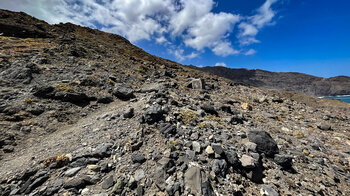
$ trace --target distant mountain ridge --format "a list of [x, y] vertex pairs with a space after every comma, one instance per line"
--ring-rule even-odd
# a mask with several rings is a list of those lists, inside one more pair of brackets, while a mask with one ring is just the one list
[[237, 83], [241, 83], [257, 87], [267, 89], [274, 89], [299, 92], [314, 96], [325, 96], [346, 95], [350, 95], [350, 77], [345, 76], [341, 76], [326, 78], [319, 77], [301, 73], [293, 72], [272, 72], [258, 69], [254, 70], [244, 69], [236, 69], [218, 66], [214, 67], [196, 67], [190, 64], [190, 67], [199, 70], [211, 73], [231, 80]]

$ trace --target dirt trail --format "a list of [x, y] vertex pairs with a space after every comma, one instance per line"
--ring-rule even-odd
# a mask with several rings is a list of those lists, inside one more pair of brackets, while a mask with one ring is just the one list
[[[57, 131], [51, 134], [39, 137], [40, 138], [30, 138], [25, 142], [23, 142], [22, 146], [16, 149], [21, 149], [21, 150], [10, 154], [6, 157], [0, 161], [0, 176], [7, 176], [10, 174], [14, 174], [20, 171], [25, 168], [29, 165], [35, 165], [37, 162], [49, 157], [56, 156], [64, 153], [68, 153], [82, 145], [82, 139], [86, 134], [86, 130], [82, 127], [85, 125], [91, 125], [97, 123], [97, 117], [123, 110], [123, 106], [127, 105], [127, 102], [119, 102], [119, 101], [105, 106], [87, 116], [80, 119], [77, 123], [60, 127]], [[100, 131], [97, 129], [93, 129], [89, 131], [89, 135], [99, 134], [93, 132]]]

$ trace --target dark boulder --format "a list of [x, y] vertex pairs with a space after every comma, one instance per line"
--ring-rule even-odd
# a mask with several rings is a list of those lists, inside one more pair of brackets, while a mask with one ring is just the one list
[[282, 168], [287, 170], [292, 168], [293, 161], [293, 157], [291, 156], [286, 155], [282, 155], [277, 154], [274, 158], [274, 162], [275, 162], [282, 167]]
[[110, 156], [111, 154], [113, 144], [109, 143], [101, 143], [103, 144], [99, 144], [96, 148], [95, 151], [91, 154], [93, 158], [94, 157], [101, 158]]
[[132, 162], [135, 163], [142, 163], [146, 161], [146, 158], [144, 154], [140, 153], [133, 153], [131, 159], [132, 157]]
[[97, 103], [109, 104], [109, 103], [113, 102], [113, 97], [106, 95], [105, 96], [101, 96], [97, 98]]
[[257, 130], [253, 130], [248, 132], [248, 137], [249, 141], [254, 143], [258, 145], [257, 146], [256, 149], [258, 153], [266, 153], [264, 154], [270, 157], [273, 157], [273, 155], [277, 154], [279, 151], [277, 144], [274, 139], [270, 136], [270, 134], [265, 131]]
[[217, 111], [215, 110], [214, 106], [207, 104], [203, 105], [202, 104], [201, 109], [203, 109], [206, 113], [214, 115], [218, 115]]
[[220, 176], [225, 177], [227, 169], [227, 164], [225, 160], [221, 159], [215, 159], [213, 162], [212, 167], [212, 171], [214, 171], [214, 173]]
[[176, 134], [177, 130], [176, 126], [170, 123], [164, 123], [162, 124], [161, 124], [159, 129], [164, 135], [169, 136], [167, 135], [172, 135]]
[[126, 100], [124, 101], [131, 99], [135, 97], [134, 92], [135, 91], [131, 88], [125, 85], [121, 85], [121, 86], [116, 87], [113, 92], [113, 96], [114, 95], [118, 98], [122, 100]]
[[220, 109], [225, 112], [230, 114], [234, 114], [233, 113], [230, 106], [227, 105], [223, 105], [223, 107], [222, 105]]
[[74, 92], [63, 90], [61, 90], [52, 86], [37, 86], [39, 87], [35, 87], [33, 91], [33, 95], [40, 98], [50, 99], [54, 99], [59, 100], [64, 102], [68, 102], [76, 104], [81, 104], [96, 100], [96, 98], [95, 97], [91, 97], [82, 92]]
[[144, 114], [144, 121], [149, 124], [152, 124], [160, 121], [164, 119], [163, 112], [164, 114], [164, 112], [159, 104], [154, 104], [156, 105], [153, 105], [146, 110]]
[[240, 166], [240, 162], [238, 156], [236, 152], [232, 150], [226, 150], [224, 151], [225, 157], [226, 159], [230, 166], [231, 165], [233, 167], [238, 167]]
[[215, 196], [215, 194], [210, 182], [209, 179], [202, 179], [203, 183], [202, 181], [201, 187], [202, 195], [205, 196]]
[[132, 118], [134, 115], [134, 108], [129, 108], [123, 115], [124, 118]]
[[33, 95], [37, 97], [44, 98], [50, 98], [54, 97], [54, 93], [55, 89], [53, 86], [37, 86], [39, 87], [35, 87], [34, 90]]
[[84, 93], [78, 92], [71, 92], [63, 91], [59, 91], [55, 93], [54, 99], [56, 99], [60, 100], [64, 102], [76, 103], [80, 103], [89, 102], [89, 101], [95, 99], [93, 98], [88, 96]]

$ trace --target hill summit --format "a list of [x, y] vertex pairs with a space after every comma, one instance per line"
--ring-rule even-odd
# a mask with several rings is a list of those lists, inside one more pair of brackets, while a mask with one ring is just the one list
[[334, 100], [323, 100], [296, 93], [265, 90], [240, 84], [151, 55], [133, 45], [123, 37], [72, 24], [51, 25], [23, 13], [0, 10], [0, 195], [207, 195], [350, 195], [350, 133], [349, 104]]

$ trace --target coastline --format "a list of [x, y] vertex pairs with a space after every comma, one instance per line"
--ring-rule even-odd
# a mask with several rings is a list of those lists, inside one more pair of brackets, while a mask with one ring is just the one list
[[335, 96], [327, 96], [317, 97], [323, 99], [328, 99], [339, 100], [346, 103], [350, 103], [350, 95], [339, 95]]
[[334, 97], [350, 97], [350, 95], [338, 95], [334, 96], [324, 96], [318, 97], [316, 98], [321, 98]]

